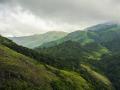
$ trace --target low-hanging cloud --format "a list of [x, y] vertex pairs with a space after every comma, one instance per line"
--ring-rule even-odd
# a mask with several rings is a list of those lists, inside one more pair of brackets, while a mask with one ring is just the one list
[[[62, 29], [67, 31], [71, 31], [76, 29], [78, 28], [82, 28], [95, 24], [103, 22], [112, 21], [119, 21], [120, 15], [120, 1], [118, 0], [0, 0], [1, 6], [2, 7], [0, 11], [1, 12], [7, 12], [15, 14], [15, 16], [12, 16], [12, 17], [5, 13], [4, 14], [8, 15], [8, 18], [6, 18], [7, 16], [4, 16], [4, 20], [5, 19], [11, 19], [10, 18], [15, 22], [16, 19], [17, 24], [15, 28], [12, 30], [19, 32], [19, 34], [23, 32], [27, 34], [30, 34], [38, 32], [43, 32], [48, 31], [54, 29]], [[3, 8], [7, 8], [9, 10], [3, 10]], [[20, 21], [23, 19], [24, 21], [24, 23]], [[9, 24], [11, 22], [5, 21]], [[14, 22], [13, 25], [9, 25], [14, 27]], [[22, 9], [21, 10], [19, 9], [18, 8], [18, 7]], [[26, 18], [24, 17], [26, 14]], [[11, 27], [8, 27], [7, 25], [8, 29]], [[22, 14], [23, 12], [23, 15], [19, 15]], [[1, 20], [0, 23], [2, 23]], [[14, 17], [16, 16], [17, 18]], [[36, 24], [34, 23], [37, 22]], [[2, 31], [1, 29], [0, 32]], [[21, 19], [18, 19], [19, 18]], [[63, 28], [60, 28], [61, 27]]]

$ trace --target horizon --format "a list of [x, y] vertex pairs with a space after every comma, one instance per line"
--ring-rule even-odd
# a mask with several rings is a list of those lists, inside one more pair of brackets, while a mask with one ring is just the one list
[[119, 22], [113, 22], [115, 21], [111, 22], [106, 22], [100, 23], [86, 27], [82, 29], [78, 29], [71, 31], [66, 31], [54, 30], [46, 31], [42, 33], [35, 33], [28, 35], [23, 35], [19, 36], [18, 34], [18, 36], [12, 35], [2, 35], [5, 37], [25, 37], [37, 35], [41, 35], [51, 32], [64, 32], [68, 34], [74, 32], [78, 31], [82, 31], [86, 30], [91, 27], [93, 27], [97, 25], [104, 24], [112, 24], [110, 23], [115, 24], [119, 24]]
[[[18, 36], [14, 35], [2, 35], [5, 37], [23, 37], [36, 35], [45, 34], [49, 32], [60, 32], [71, 33], [77, 31], [81, 31], [85, 30], [90, 27], [97, 25], [98, 25], [98, 24], [94, 24], [96, 25], [89, 26], [82, 29], [78, 29], [71, 31], [66, 31], [54, 30], [46, 31], [42, 33], [35, 33], [27, 35], [19, 35], [21, 36], [17, 35]], [[103, 24], [104, 23], [99, 23], [99, 24]]]

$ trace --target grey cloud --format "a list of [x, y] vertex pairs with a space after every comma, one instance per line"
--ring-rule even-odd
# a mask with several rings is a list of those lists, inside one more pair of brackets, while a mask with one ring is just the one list
[[[120, 15], [120, 14], [118, 14], [118, 11], [120, 11], [120, 6], [119, 8], [120, 3], [119, 0], [106, 0], [102, 1], [102, 0], [9, 0], [9, 1], [10, 4], [10, 1], [12, 2], [11, 3], [15, 3], [16, 5], [16, 3], [21, 5], [25, 8], [29, 9], [30, 10], [34, 13], [42, 17], [44, 17], [48, 19], [59, 19], [63, 21], [73, 22], [77, 22], [77, 23], [81, 21], [94, 20], [92, 21], [97, 20], [99, 21], [104, 20], [110, 20], [108, 19], [112, 20], [117, 18], [118, 17], [114, 15], [119, 15]], [[117, 5], [118, 7], [115, 6]], [[7, 1], [8, 1], [8, 0], [5, 0]]]
[[119, 18], [120, 18], [120, 13], [117, 12], [120, 12], [120, 2], [117, 0], [103, 0], [105, 1], [99, 0], [13, 0], [13, 2], [16, 2], [21, 5], [25, 8], [29, 9], [30, 10], [34, 13], [38, 15], [39, 16], [49, 19], [55, 19], [68, 22], [69, 23], [78, 23], [82, 21], [86, 21], [87, 23], [87, 19], [89, 21], [99, 21], [104, 20], [102, 21], [111, 20], [115, 20]]
[[61, 23], [66, 23], [70, 25], [82, 26], [89, 26], [93, 24], [102, 23], [100, 22], [115, 21], [119, 21], [120, 15], [120, 0], [0, 0], [0, 2], [1, 4], [6, 3], [8, 5], [15, 6], [20, 5], [22, 8], [30, 11], [35, 15], [41, 18], [42, 18], [47, 21], [48, 20], [52, 21], [58, 24]]

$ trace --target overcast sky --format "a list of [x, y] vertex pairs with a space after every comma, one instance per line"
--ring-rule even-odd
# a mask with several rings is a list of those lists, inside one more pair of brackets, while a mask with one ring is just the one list
[[61, 31], [65, 31], [70, 32], [76, 30], [81, 30], [89, 26], [94, 25], [100, 23], [111, 21], [119, 21], [120, 19], [120, 0], [0, 0], [0, 34], [4, 35], [5, 36], [18, 36], [35, 34], [42, 33], [49, 31], [57, 31], [55, 30]]

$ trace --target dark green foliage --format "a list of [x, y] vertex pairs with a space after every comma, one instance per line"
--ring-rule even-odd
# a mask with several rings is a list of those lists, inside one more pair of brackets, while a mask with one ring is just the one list
[[49, 48], [41, 48], [43, 49], [36, 48], [35, 50], [41, 53], [43, 53], [47, 55], [52, 56], [54, 59], [47, 61], [49, 62], [53, 62], [50, 64], [55, 65], [59, 67], [69, 68], [73, 70], [77, 69], [79, 68], [79, 64], [83, 62], [89, 62], [89, 60], [99, 60], [101, 56], [109, 52], [108, 51], [108, 50], [100, 45], [96, 43], [90, 43], [84, 46], [84, 47], [78, 42], [68, 41], [66, 42], [61, 44], [57, 46]]

